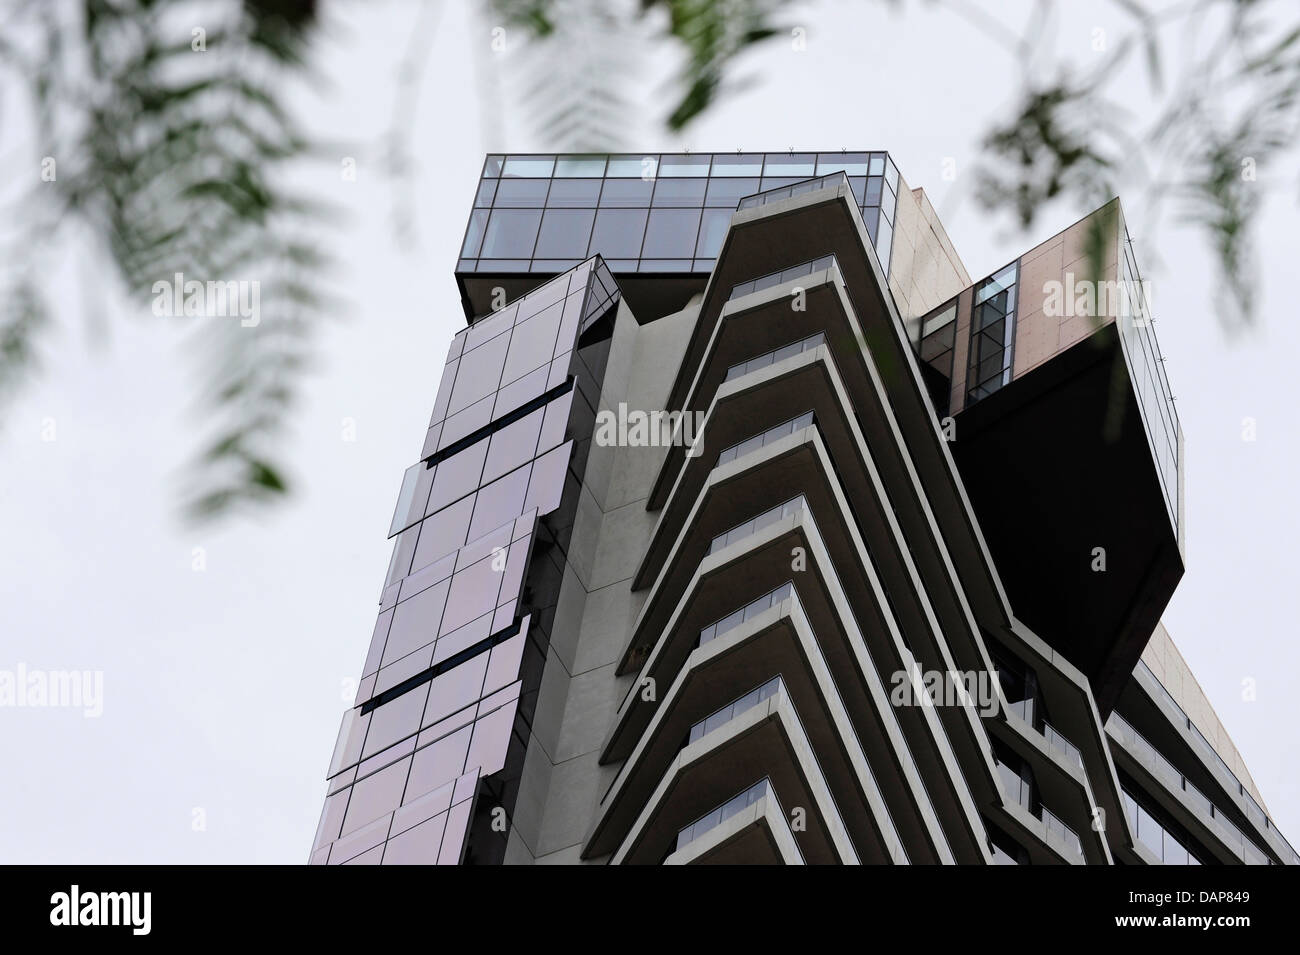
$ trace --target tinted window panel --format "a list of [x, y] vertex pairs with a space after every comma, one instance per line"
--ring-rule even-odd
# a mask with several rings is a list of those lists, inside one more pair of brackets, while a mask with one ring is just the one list
[[589, 254], [599, 253], [606, 258], [635, 258], [639, 255], [647, 214], [646, 210], [618, 210], [603, 209], [597, 213]]
[[689, 258], [693, 256], [701, 214], [695, 210], [652, 210], [647, 227], [644, 246], [641, 253], [643, 258]]
[[595, 212], [591, 210], [579, 209], [549, 209], [545, 214], [541, 227], [535, 254], [539, 258], [581, 257], [585, 254], [588, 245]]
[[542, 215], [540, 211], [517, 209], [495, 209], [491, 215], [481, 253], [485, 258], [526, 259], [531, 256]]

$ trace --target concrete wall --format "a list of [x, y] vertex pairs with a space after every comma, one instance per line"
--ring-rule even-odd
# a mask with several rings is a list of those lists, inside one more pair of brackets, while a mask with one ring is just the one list
[[[510, 863], [577, 863], [600, 801], [619, 767], [598, 765], [598, 757], [616, 711], [634, 677], [615, 678], [614, 671], [647, 592], [631, 593], [631, 581], [657, 516], [644, 507], [664, 456], [663, 447], [603, 447], [593, 442], [583, 480], [584, 486], [556, 616], [506, 861]], [[698, 304], [640, 327], [625, 302], [619, 308], [599, 410], [617, 411], [620, 401], [630, 410], [662, 410], [698, 315]]]
[[971, 279], [923, 189], [910, 190], [900, 176], [896, 211], [889, 285], [912, 342], [919, 340], [919, 318], [970, 285]]

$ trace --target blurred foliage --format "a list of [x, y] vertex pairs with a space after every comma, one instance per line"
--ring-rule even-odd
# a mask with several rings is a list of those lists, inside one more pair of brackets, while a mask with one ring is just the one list
[[[0, 75], [30, 103], [40, 154], [57, 159], [57, 180], [36, 183], [7, 214], [17, 233], [0, 253], [0, 398], [13, 393], [38, 366], [51, 321], [53, 259], [72, 235], [109, 260], [130, 297], [143, 304], [160, 278], [261, 280], [261, 323], [251, 328], [229, 319], [197, 323], [191, 337], [199, 374], [194, 399], [205, 443], [187, 472], [186, 504], [191, 514], [211, 516], [280, 497], [288, 487], [281, 449], [292, 404], [312, 355], [313, 335], [332, 303], [319, 236], [332, 211], [292, 187], [298, 164], [321, 154], [284, 105], [289, 86], [310, 83], [310, 44], [321, 23], [313, 0], [181, 0], [8, 0], [0, 15]], [[1293, 0], [1189, 0], [1150, 11], [1137, 0], [1109, 0], [1127, 17], [1128, 31], [1103, 43], [1089, 72], [1044, 71], [1035, 63], [1057, 0], [1039, 0], [1023, 36], [963, 0], [937, 0], [986, 29], [988, 43], [1005, 43], [1023, 69], [1020, 105], [989, 131], [978, 181], [981, 202], [1029, 227], [1051, 201], [1065, 199], [1086, 212], [1136, 180], [1156, 203], [1172, 198], [1182, 215], [1209, 237], [1222, 275], [1220, 315], [1246, 323], [1254, 312], [1251, 237], [1265, 193], [1264, 177], [1300, 133], [1300, 28]], [[675, 73], [663, 123], [677, 133], [742, 83], [737, 60], [790, 29], [777, 23], [785, 0], [480, 0], [491, 21], [523, 34], [523, 88], [509, 103], [527, 114], [551, 148], [580, 152], [616, 149], [645, 95], [632, 93], [638, 52], [657, 44], [672, 50]], [[408, 129], [428, 37], [414, 36], [401, 63], [396, 129]], [[1135, 130], [1124, 106], [1134, 98], [1135, 68], [1160, 108], [1157, 122]], [[1188, 65], [1172, 83], [1163, 68], [1171, 33]], [[401, 141], [394, 136], [393, 164], [401, 166]], [[196, 49], [195, 27], [204, 29], [203, 50]]]
[[[1094, 208], [1118, 193], [1120, 182], [1144, 184], [1144, 224], [1150, 229], [1165, 205], [1204, 234], [1215, 254], [1218, 277], [1217, 315], [1229, 332], [1250, 325], [1255, 315], [1255, 277], [1251, 233], [1271, 183], [1265, 178], [1300, 135], [1300, 11], [1292, 0], [1199, 0], [1148, 7], [1137, 0], [1111, 0], [1126, 16], [1130, 29], [1117, 37], [1092, 36], [1099, 62], [1080, 76], [1061, 65], [1048, 75], [1036, 75], [1028, 52], [1045, 45], [1047, 16], [1037, 16], [1015, 46], [1025, 66], [1021, 104], [988, 134], [980, 174], [980, 198], [986, 209], [1011, 210], [1026, 229], [1054, 198], [1067, 197], [1081, 210]], [[1145, 96], [1156, 105], [1156, 120], [1142, 129], [1131, 119], [1130, 103]], [[1164, 64], [1167, 44], [1184, 58], [1177, 76], [1168, 76]], [[1047, 11], [1054, 5], [1043, 0], [1037, 8]]]
[[[645, 34], [645, 20], [661, 32], [650, 37], [668, 41], [681, 55], [676, 102], [664, 121], [669, 130], [680, 131], [717, 99], [734, 59], [744, 51], [782, 31], [771, 20], [786, 0], [636, 0], [635, 5], [604, 0], [581, 4], [570, 0], [490, 0], [494, 12], [506, 23], [527, 29], [534, 42], [546, 45], [548, 67], [534, 73], [535, 85], [553, 103], [563, 104], [565, 109], [579, 111], [602, 105], [573, 95], [574, 90], [553, 72], [560, 64], [601, 52], [600, 46], [573, 42], [572, 32], [593, 16], [603, 20], [606, 54], [623, 44], [619, 40]], [[617, 85], [622, 70], [616, 58], [608, 70], [599, 62], [585, 72], [596, 78], [604, 96]], [[562, 138], [566, 148], [611, 148], [608, 135], [577, 142]], [[543, 124], [545, 130], [557, 132], [553, 125]]]
[[67, 295], [48, 278], [55, 273], [54, 253], [60, 236], [104, 252], [130, 298], [141, 305], [151, 302], [156, 281], [233, 279], [260, 282], [260, 322], [247, 328], [238, 317], [195, 322], [189, 334], [199, 374], [193, 397], [202, 446], [185, 474], [184, 505], [194, 515], [214, 514], [283, 494], [287, 487], [278, 447], [324, 303], [321, 254], [315, 236], [327, 210], [291, 189], [286, 170], [312, 150], [282, 102], [285, 81], [302, 75], [316, 9], [311, 0], [257, 0], [221, 6], [128, 0], [86, 0], [77, 4], [13, 3], [6, 12], [0, 59], [6, 85], [21, 84], [31, 105], [46, 178], [21, 197], [11, 219], [25, 224], [5, 250], [0, 323], [0, 380], [9, 387], [34, 368], [54, 297]]

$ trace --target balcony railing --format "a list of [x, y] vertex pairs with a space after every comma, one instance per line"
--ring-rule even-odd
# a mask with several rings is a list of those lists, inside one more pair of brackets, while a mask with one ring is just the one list
[[1204, 736], [1146, 663], [1139, 658], [1138, 669], [1145, 671], [1157, 685], [1162, 695], [1183, 719], [1187, 727], [1192, 733], [1195, 746], [1205, 759], [1220, 766], [1236, 784], [1238, 792], [1245, 804], [1245, 814], [1256, 826], [1266, 831], [1272, 830], [1288, 850], [1291, 864], [1300, 865], [1300, 856], [1285, 837], [1282, 832], [1275, 827], [1271, 820], [1233, 771]]
[[825, 343], [825, 333], [818, 332], [811, 336], [729, 367], [724, 376], [724, 383], [788, 358], [816, 348]]
[[806, 500], [802, 494], [781, 504], [775, 506], [713, 538], [706, 555], [710, 555], [775, 523], [783, 518], [800, 512], [806, 509]]
[[[1009, 795], [1023, 808], [1032, 815], [1033, 811], [1033, 785], [1030, 780], [1022, 777], [1019, 771], [995, 757], [995, 766]], [[1038, 816], [1045, 824], [1048, 830], [1055, 832], [1060, 836], [1081, 855], [1083, 854], [1082, 844], [1076, 832], [1040, 802]]]
[[[1045, 720], [1042, 720], [1041, 734], [1045, 739], [1050, 749], [1061, 754], [1081, 767], [1084, 765], [1080, 750], [1062, 733]], [[1009, 703], [1007, 707], [1008, 711], [1014, 713], [1031, 728], [1036, 728], [1036, 720], [1035, 697], [1029, 696], [1024, 699]]]
[[767, 274], [746, 282], [736, 284], [728, 297], [728, 301], [746, 295], [834, 267], [838, 269], [837, 257], [831, 254], [792, 266], [788, 268]]
[[1079, 854], [1083, 854], [1082, 843], [1077, 833], [1057, 816], [1044, 806], [1041, 810], [1041, 817], [1048, 830], [1056, 833]]
[[765, 797], [769, 798], [778, 805], [778, 814], [782, 815], [768, 777], [764, 777], [724, 803], [680, 830], [675, 845], [675, 850], [679, 850], [690, 843], [703, 836], [724, 822]]
[[1062, 734], [1048, 723], [1044, 722], [1042, 733], [1048, 744], [1049, 748], [1061, 754], [1081, 767], [1084, 765], [1080, 750], [1076, 747]]
[[808, 411], [798, 417], [788, 420], [744, 441], [723, 450], [719, 455], [715, 466], [720, 466], [760, 448], [768, 444], [811, 425], [814, 419], [813, 411]]
[[1256, 846], [1233, 822], [1152, 744], [1116, 711], [1108, 717], [1131, 739], [1130, 743], [1138, 753], [1146, 756], [1153, 764], [1161, 780], [1172, 789], [1185, 792], [1203, 815], [1215, 821], [1219, 830], [1219, 836], [1226, 844], [1240, 849], [1243, 857], [1250, 864], [1271, 864], [1271, 858]]
[[1121, 794], [1125, 809], [1136, 839], [1157, 857], [1162, 864], [1171, 865], [1201, 865], [1200, 861], [1175, 835], [1170, 832], [1136, 802], [1127, 790], [1122, 789]]
[[742, 198], [736, 207], [740, 210], [762, 206], [774, 202], [837, 185], [849, 186], [848, 176], [840, 170], [823, 176], [764, 191]]
[[778, 675], [711, 714], [695, 724], [690, 728], [685, 745], [693, 743], [738, 717], [769, 698], [781, 692], [783, 688], [782, 680]]
[[749, 603], [701, 630], [696, 646], [702, 646], [723, 635], [743, 623], [790, 597], [793, 591], [793, 582], [787, 582], [781, 586]]

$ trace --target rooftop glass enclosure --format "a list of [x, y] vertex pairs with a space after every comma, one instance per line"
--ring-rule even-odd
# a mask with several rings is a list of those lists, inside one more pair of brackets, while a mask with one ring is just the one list
[[594, 254], [601, 254], [614, 274], [699, 275], [701, 284], [713, 267], [731, 219], [743, 198], [840, 172], [847, 178], [883, 268], [888, 272], [900, 175], [885, 152], [759, 153], [575, 155], [489, 155], [485, 162], [455, 272], [463, 279], [484, 274], [559, 274]]

